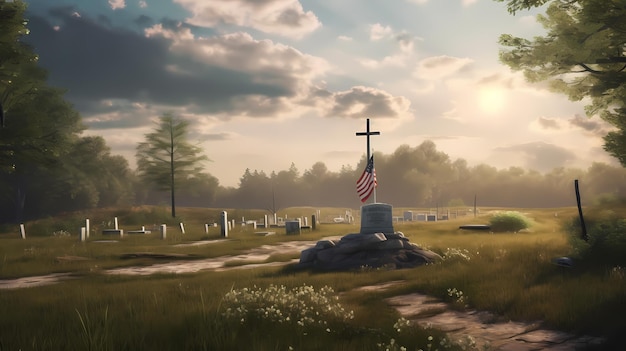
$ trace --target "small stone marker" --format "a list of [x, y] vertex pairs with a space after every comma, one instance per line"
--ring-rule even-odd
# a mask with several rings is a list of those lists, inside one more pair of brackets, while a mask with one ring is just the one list
[[376, 233], [393, 234], [394, 232], [393, 224], [392, 207], [391, 205], [382, 203], [374, 203], [372, 204], [368, 204], [361, 207], [361, 225], [360, 234], [371, 234]]
[[81, 242], [85, 242], [86, 238], [86, 227], [81, 227], [80, 230], [80, 240]]
[[299, 220], [297, 221], [286, 221], [285, 223], [286, 235], [300, 235], [301, 233], [301, 225]]
[[162, 224], [160, 227], [161, 239], [166, 239], [167, 231], [167, 226], [166, 224]]
[[85, 226], [86, 234], [86, 238], [89, 238], [90, 232], [90, 221], [89, 219], [85, 219]]
[[258, 229], [257, 228], [257, 222], [255, 221], [253, 221], [252, 224], [254, 230]]
[[315, 214], [313, 214], [312, 217], [312, 230], [316, 230], [317, 218]]
[[116, 217], [114, 217], [114, 228], [115, 230], [119, 230], [118, 223], [118, 218]]
[[102, 234], [107, 235], [120, 235], [121, 238], [123, 235], [123, 230], [119, 229], [103, 229], [102, 232]]
[[308, 228], [308, 217], [304, 217], [304, 226], [307, 226]]
[[20, 235], [22, 239], [25, 239], [26, 237], [25, 229], [24, 224], [20, 224], [19, 226], [20, 230]]
[[185, 234], [185, 230], [184, 225], [181, 221], [179, 224], [181, 232], [183, 233], [181, 234]]
[[208, 234], [209, 232], [209, 224], [205, 223], [205, 234]]
[[221, 234], [222, 237], [228, 237], [229, 227], [230, 227], [230, 223], [228, 220], [228, 216], [226, 211], [222, 211], [221, 214], [220, 218]]
[[265, 229], [269, 228], [268, 217], [268, 216], [266, 213], [264, 216], [264, 228], [267, 228]]
[[413, 221], [413, 212], [411, 211], [405, 211], [403, 215], [403, 220], [406, 221]]

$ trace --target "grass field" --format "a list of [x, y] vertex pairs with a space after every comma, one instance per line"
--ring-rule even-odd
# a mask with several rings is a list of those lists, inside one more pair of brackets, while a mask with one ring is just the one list
[[[0, 290], [0, 350], [180, 350], [289, 350], [378, 350], [403, 345], [412, 350], [440, 344], [444, 333], [411, 327], [397, 331], [398, 314], [383, 302], [384, 298], [410, 292], [422, 292], [453, 302], [448, 290], [463, 291], [464, 300], [458, 306], [493, 311], [501, 318], [522, 321], [542, 321], [546, 326], [566, 331], [607, 337], [612, 344], [620, 344], [620, 333], [626, 329], [626, 268], [578, 260], [571, 269], [552, 264], [553, 258], [572, 254], [572, 249], [562, 228], [562, 223], [576, 215], [576, 208], [542, 209], [516, 209], [531, 219], [532, 225], [528, 232], [495, 234], [457, 230], [460, 224], [486, 223], [495, 209], [483, 209], [477, 218], [472, 215], [449, 221], [396, 223], [395, 229], [404, 233], [411, 241], [447, 257], [443, 263], [402, 270], [362, 270], [351, 272], [326, 273], [296, 270], [289, 266], [174, 275], [127, 276], [102, 274], [109, 268], [155, 264], [163, 261], [150, 258], [121, 259], [124, 254], [139, 252], [187, 254], [199, 259], [238, 254], [261, 245], [297, 240], [318, 240], [323, 237], [358, 232], [359, 224], [326, 224], [299, 236], [286, 236], [280, 228], [273, 229], [278, 234], [266, 237], [255, 235], [250, 226], [231, 230], [229, 239], [202, 246], [179, 246], [175, 244], [221, 239], [218, 227], [204, 233], [204, 223], [217, 221], [220, 211], [215, 209], [182, 208], [178, 210], [187, 231], [183, 235], [177, 227], [179, 221], [168, 218], [166, 208], [133, 208], [77, 213], [25, 223], [27, 238], [21, 240], [18, 229], [5, 226], [0, 234], [0, 280], [68, 271], [81, 277], [47, 286], [13, 290]], [[123, 229], [137, 229], [144, 224], [150, 230], [154, 224], [169, 223], [168, 236], [164, 241], [157, 234], [125, 236], [116, 242], [100, 243], [96, 241], [113, 238], [98, 234], [116, 215]], [[353, 292], [355, 287], [398, 280], [405, 282], [385, 292]], [[78, 242], [78, 230], [85, 218], [90, 218], [93, 230], [87, 242]], [[263, 215], [262, 211], [229, 211], [229, 218], [257, 219]], [[285, 211], [289, 217], [310, 216], [312, 208], [296, 208]], [[297, 251], [271, 256], [267, 261], [284, 261], [298, 257]], [[285, 301], [294, 301], [293, 294], [309, 304], [293, 310]], [[225, 297], [230, 293], [239, 292], [244, 305], [236, 305]], [[236, 306], [248, 306], [245, 321], [233, 312]], [[322, 209], [322, 216], [344, 213], [345, 209]], [[257, 316], [253, 309], [269, 313]], [[229, 262], [230, 267], [244, 262]], [[400, 215], [405, 209], [393, 209]], [[453, 345], [444, 349], [461, 349]]]

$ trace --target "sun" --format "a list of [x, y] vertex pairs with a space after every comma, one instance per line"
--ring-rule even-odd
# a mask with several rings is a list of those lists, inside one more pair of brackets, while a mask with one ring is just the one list
[[492, 87], [485, 87], [479, 89], [477, 93], [477, 102], [478, 106], [482, 112], [491, 115], [497, 114], [503, 111], [506, 105], [507, 96], [504, 90]]

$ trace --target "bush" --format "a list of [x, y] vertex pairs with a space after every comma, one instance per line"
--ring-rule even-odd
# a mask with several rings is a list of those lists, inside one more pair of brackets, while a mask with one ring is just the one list
[[517, 232], [523, 229], [527, 229], [530, 225], [530, 220], [522, 214], [513, 210], [508, 212], [503, 212], [493, 215], [490, 221], [491, 231], [496, 232]]
[[591, 261], [597, 263], [615, 265], [622, 265], [626, 264], [626, 219], [622, 218], [610, 211], [595, 213], [585, 216], [585, 220], [587, 231], [588, 241], [583, 240], [582, 235], [582, 228], [580, 222], [579, 217], [575, 217], [565, 224], [565, 230], [569, 235], [569, 240], [575, 252], [575, 255], [582, 259]]

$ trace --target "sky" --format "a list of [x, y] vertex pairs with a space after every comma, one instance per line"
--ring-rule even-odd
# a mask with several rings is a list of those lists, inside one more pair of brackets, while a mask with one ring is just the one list
[[505, 4], [491, 0], [35, 0], [27, 1], [30, 33], [26, 39], [40, 57], [40, 64], [49, 71], [49, 84], [68, 90], [65, 97], [79, 111], [87, 128], [83, 135], [102, 135], [113, 152], [127, 158], [132, 169], [135, 165], [135, 147], [155, 128], [158, 117], [167, 112], [190, 122], [189, 140], [201, 146], [210, 160], [204, 170], [218, 178], [221, 186], [237, 186], [246, 168], [270, 173], [288, 169], [292, 163], [302, 172], [317, 162], [324, 162], [330, 171], [339, 171], [343, 165], [354, 168], [367, 151], [365, 138], [354, 133], [365, 131], [366, 119], [380, 135], [370, 137], [372, 150], [391, 155], [402, 143], [415, 147], [430, 139], [453, 160], [463, 158], [472, 166], [483, 163], [500, 168], [519, 167], [545, 172], [557, 167], [587, 168], [594, 162], [618, 163], [602, 149], [602, 137], [609, 128], [598, 118], [588, 118], [584, 111], [585, 102], [573, 102], [546, 89], [545, 84], [529, 85], [520, 72], [514, 72], [498, 61], [498, 36], [506, 33], [530, 39], [545, 32], [535, 17], [542, 9], [508, 14]]

